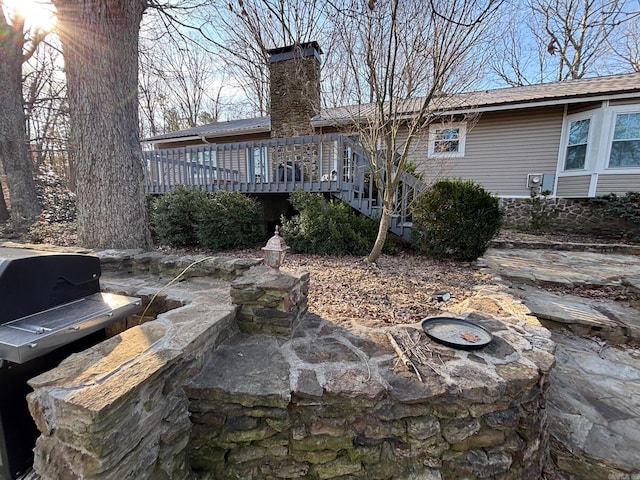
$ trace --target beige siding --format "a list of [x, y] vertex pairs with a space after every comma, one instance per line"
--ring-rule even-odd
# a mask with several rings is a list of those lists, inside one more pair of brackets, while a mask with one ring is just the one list
[[631, 174], [625, 175], [621, 174], [613, 175], [599, 174], [596, 190], [596, 196], [607, 195], [605, 194], [614, 193], [621, 195], [631, 191], [640, 192], [640, 173], [638, 174]]
[[[476, 181], [495, 194], [505, 196], [528, 196], [530, 192], [526, 184], [528, 173], [548, 173], [555, 174], [563, 119], [563, 107], [549, 107], [507, 112], [484, 113], [467, 132], [464, 158], [451, 158], [445, 161], [437, 159], [430, 160], [432, 170], [442, 169], [441, 174], [452, 177], [459, 177]], [[428, 166], [423, 166], [423, 170], [428, 170]]]
[[567, 114], [570, 115], [588, 111], [596, 109], [601, 108], [603, 102], [591, 102], [587, 103], [583, 103], [571, 104], [567, 106]]
[[586, 175], [584, 176], [580, 176], [560, 177], [558, 180], [557, 196], [568, 198], [584, 198], [588, 197], [591, 175]]
[[610, 101], [610, 106], [630, 105], [640, 104], [640, 99], [625, 99], [623, 100], [616, 100]]

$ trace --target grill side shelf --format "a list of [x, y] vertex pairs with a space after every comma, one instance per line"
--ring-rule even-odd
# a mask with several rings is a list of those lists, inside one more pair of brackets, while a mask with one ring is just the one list
[[17, 363], [23, 363], [85, 336], [107, 326], [116, 321], [134, 314], [141, 310], [141, 302], [139, 298], [101, 292], [61, 305], [0, 325], [0, 358]]

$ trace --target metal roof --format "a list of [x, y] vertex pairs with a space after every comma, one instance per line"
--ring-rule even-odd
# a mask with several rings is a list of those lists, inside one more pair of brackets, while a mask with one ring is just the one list
[[199, 138], [205, 137], [209, 138], [216, 137], [222, 137], [234, 135], [240, 135], [252, 133], [267, 132], [271, 131], [270, 116], [247, 119], [235, 120], [212, 123], [183, 130], [172, 132], [143, 139], [144, 142], [151, 142], [160, 143], [164, 140], [185, 139], [186, 137]]
[[[515, 87], [502, 88], [439, 96], [432, 100], [432, 107], [434, 111], [442, 113], [462, 113], [472, 111], [477, 112], [521, 108], [545, 105], [554, 105], [589, 100], [602, 100], [610, 98], [629, 97], [640, 98], [640, 73], [624, 74]], [[147, 138], [144, 142], [160, 143], [176, 139], [197, 138], [205, 137], [210, 138], [266, 132], [271, 130], [270, 116], [256, 118], [219, 122]], [[375, 104], [363, 104], [325, 109], [311, 119], [312, 125], [317, 127], [325, 125], [338, 124], [369, 117], [375, 108]], [[423, 98], [405, 100], [404, 112], [409, 116], [420, 108]]]
[[[485, 111], [520, 108], [543, 105], [569, 103], [591, 99], [601, 99], [631, 94], [640, 99], [640, 73], [625, 74], [515, 87], [510, 87], [438, 96], [432, 100], [432, 110], [441, 113], [449, 113], [475, 111]], [[375, 107], [374, 103], [325, 109], [311, 120], [315, 126], [367, 118]], [[424, 98], [405, 100], [404, 113], [408, 115], [418, 110]]]

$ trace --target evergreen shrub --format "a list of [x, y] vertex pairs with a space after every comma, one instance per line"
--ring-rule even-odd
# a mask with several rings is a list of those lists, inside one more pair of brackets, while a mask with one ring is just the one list
[[197, 225], [198, 212], [204, 208], [208, 201], [208, 194], [200, 190], [181, 185], [161, 196], [151, 203], [150, 217], [152, 230], [157, 236], [160, 244], [176, 247], [194, 246], [198, 244]]
[[445, 179], [437, 182], [419, 194], [412, 206], [412, 238], [415, 246], [435, 259], [450, 258], [455, 260], [470, 261], [484, 254], [490, 241], [499, 231], [502, 223], [503, 213], [499, 205], [499, 200], [477, 184], [470, 180], [464, 181], [460, 179]]
[[592, 199], [593, 203], [601, 206], [603, 217], [613, 219], [619, 219], [620, 233], [623, 237], [628, 237], [635, 240], [640, 239], [640, 192], [628, 192], [622, 196], [613, 193]]
[[159, 197], [150, 203], [151, 228], [157, 237], [160, 244], [178, 247], [183, 247], [201, 245], [213, 250], [217, 250], [251, 245], [261, 238], [261, 221], [260, 212], [256, 201], [238, 192], [229, 192], [221, 190], [213, 194], [185, 186], [179, 186], [170, 192]]
[[52, 223], [73, 222], [76, 218], [76, 197], [74, 192], [70, 191], [64, 178], [52, 171], [48, 170], [44, 170], [37, 175], [35, 180], [38, 197], [42, 210], [40, 217], [40, 222]]
[[256, 200], [237, 192], [231, 192], [219, 190], [214, 195], [210, 195], [207, 202], [196, 213], [197, 229], [196, 233], [200, 244], [214, 250], [242, 247], [252, 245], [262, 237], [260, 209]]
[[366, 255], [370, 250], [376, 238], [378, 229], [377, 223], [370, 219], [361, 215], [357, 215], [349, 205], [343, 202], [335, 200], [328, 201], [320, 194], [311, 193], [300, 190], [291, 193], [290, 202], [298, 213], [292, 218], [288, 220], [283, 218], [281, 233], [287, 244], [294, 252], [311, 254], [328, 255]]

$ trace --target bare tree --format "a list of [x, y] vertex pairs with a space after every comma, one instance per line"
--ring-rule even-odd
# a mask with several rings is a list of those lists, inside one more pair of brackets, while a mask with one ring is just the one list
[[631, 21], [625, 24], [625, 28], [622, 33], [616, 41], [611, 42], [611, 47], [615, 54], [619, 64], [623, 70], [630, 70], [634, 72], [640, 72], [640, 24], [637, 20], [640, 12], [636, 12], [636, 21]]
[[46, 168], [67, 179], [68, 183], [72, 183], [72, 174], [66, 150], [68, 127], [68, 111], [66, 107], [66, 86], [59, 47], [52, 42], [56, 41], [55, 35], [49, 35], [46, 41], [42, 42], [30, 60], [24, 65], [23, 74], [24, 109], [26, 118], [27, 135], [34, 167], [38, 171]]
[[374, 263], [380, 255], [386, 238], [390, 220], [395, 208], [395, 197], [402, 174], [406, 171], [415, 142], [424, 135], [428, 124], [434, 120], [434, 111], [445, 104], [449, 98], [445, 93], [461, 92], [473, 79], [465, 67], [470, 53], [480, 40], [491, 19], [496, 13], [501, 1], [451, 0], [393, 0], [386, 2], [371, 0], [367, 3], [351, 0], [344, 9], [341, 4], [334, 5], [345, 22], [341, 28], [344, 50], [349, 52], [347, 63], [353, 82], [352, 96], [361, 106], [350, 109], [354, 113], [350, 120], [369, 159], [371, 171], [382, 200], [382, 210], [377, 238], [367, 260]]
[[[509, 9], [505, 9], [494, 32], [494, 41], [491, 47], [490, 69], [499, 80], [511, 86], [515, 86], [581, 78], [591, 75], [628, 71], [630, 66], [615, 61], [614, 53], [633, 52], [627, 49], [634, 44], [624, 29], [631, 32], [636, 25], [632, 20], [638, 15], [637, 8], [631, 8], [635, 0], [529, 0], [525, 3], [511, 0]], [[629, 37], [632, 43], [624, 45]]]
[[[531, 18], [524, 14], [523, 5], [518, 5], [510, 9], [504, 9], [503, 14], [492, 30], [493, 41], [489, 46], [490, 56], [488, 64], [491, 71], [502, 82], [509, 86], [520, 86], [541, 83], [554, 80], [553, 75], [554, 71], [550, 73], [550, 63], [555, 57], [550, 56], [547, 50], [547, 45], [540, 42], [530, 32], [536, 29], [531, 22]], [[522, 19], [523, 15], [526, 19]]]
[[322, 0], [233, 0], [225, 3], [212, 3], [212, 8], [207, 19], [208, 29], [205, 33], [209, 41], [218, 48], [229, 70], [229, 75], [242, 80], [239, 84], [245, 95], [252, 103], [252, 108], [256, 114], [266, 115], [269, 111], [268, 49], [281, 46], [304, 43], [315, 39], [322, 44], [327, 25], [330, 21], [327, 12], [327, 2]]
[[76, 189], [78, 216], [78, 240], [81, 245], [94, 248], [148, 248], [151, 244], [146, 212], [142, 155], [138, 133], [138, 39], [141, 20], [147, 5], [147, 0], [54, 0], [58, 15], [59, 29], [65, 63], [70, 119], [70, 151], [77, 173]]
[[605, 55], [608, 48], [608, 40], [615, 30], [628, 18], [624, 10], [625, 4], [624, 0], [531, 0], [530, 5], [537, 21], [537, 28], [531, 29], [539, 44], [546, 45], [548, 54], [557, 57], [555, 80], [579, 79], [596, 66]]
[[[33, 174], [33, 169], [28, 149], [28, 142], [25, 127], [25, 116], [23, 108], [22, 75], [22, 64], [31, 57], [40, 42], [48, 32], [37, 27], [29, 28], [16, 9], [10, 9], [0, 0], [0, 64], [0, 77], [3, 81], [3, 85], [0, 89], [0, 161], [9, 194], [11, 219], [16, 229], [24, 229], [34, 221], [40, 210]], [[3, 199], [0, 203], [0, 217], [6, 216], [6, 211], [1, 210], [6, 204]]]

